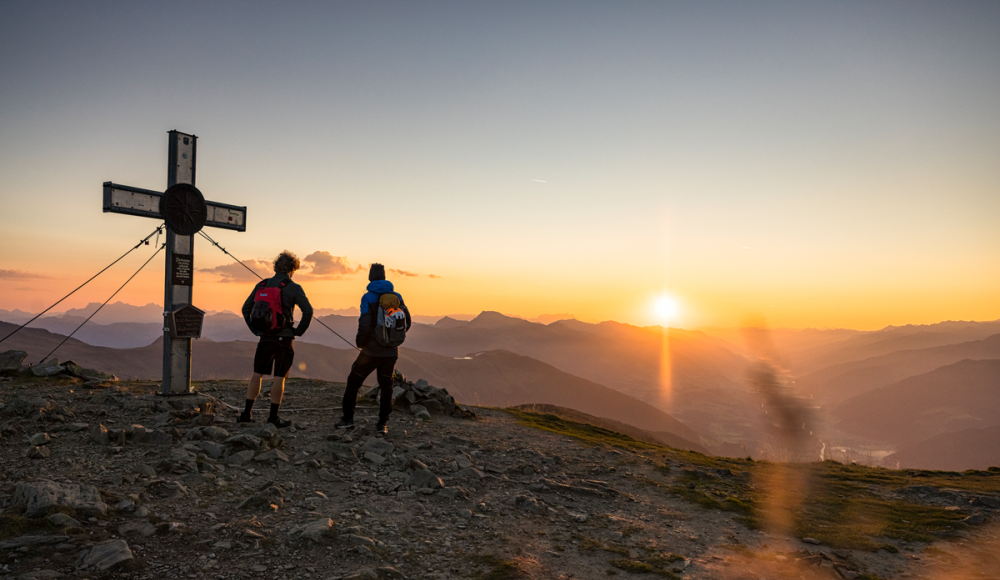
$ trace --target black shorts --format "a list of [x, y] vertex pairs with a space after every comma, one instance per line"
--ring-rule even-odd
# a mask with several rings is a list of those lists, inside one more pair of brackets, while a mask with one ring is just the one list
[[258, 343], [254, 359], [253, 369], [255, 373], [263, 375], [271, 374], [277, 377], [286, 377], [294, 360], [293, 338], [289, 337], [262, 337]]

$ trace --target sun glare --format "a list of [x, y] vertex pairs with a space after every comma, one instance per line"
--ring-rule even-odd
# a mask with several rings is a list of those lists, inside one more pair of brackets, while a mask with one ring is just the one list
[[658, 318], [662, 321], [670, 321], [675, 319], [679, 310], [677, 302], [670, 296], [664, 295], [657, 299], [654, 305], [654, 310]]

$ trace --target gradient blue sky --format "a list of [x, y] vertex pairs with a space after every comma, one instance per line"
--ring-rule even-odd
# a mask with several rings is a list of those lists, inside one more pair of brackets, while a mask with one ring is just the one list
[[[493, 310], [529, 317], [550, 312], [652, 325], [650, 303], [666, 292], [681, 305], [674, 326], [733, 325], [757, 316], [775, 325], [871, 327], [1000, 316], [1000, 2], [375, 2], [337, 3], [167, 2], [0, 2], [0, 274], [1, 308], [42, 309], [154, 228], [154, 221], [100, 212], [102, 181], [157, 189], [165, 187], [166, 130], [177, 129], [199, 135], [198, 185], [209, 199], [250, 206], [247, 233], [209, 231], [241, 259], [268, 259], [285, 247], [304, 257], [319, 251], [341, 258], [300, 274], [316, 305], [341, 308], [356, 304], [366, 277], [348, 271], [375, 260], [420, 276], [394, 279], [413, 309], [425, 315]], [[196, 280], [195, 304], [207, 309], [238, 309], [247, 284], [203, 271]], [[121, 296], [136, 304], [161, 301], [162, 265], [140, 276]], [[105, 299], [146, 257], [137, 255], [70, 305]], [[225, 267], [232, 261], [201, 242], [195, 259], [201, 268]]]

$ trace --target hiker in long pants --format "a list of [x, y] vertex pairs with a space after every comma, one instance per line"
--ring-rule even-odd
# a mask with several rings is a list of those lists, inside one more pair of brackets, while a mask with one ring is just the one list
[[[253, 422], [252, 409], [260, 390], [263, 375], [273, 375], [270, 393], [270, 413], [267, 421], [280, 429], [291, 425], [291, 421], [279, 419], [278, 414], [284, 391], [284, 383], [294, 358], [293, 338], [305, 333], [311, 321], [313, 310], [301, 286], [291, 281], [291, 277], [300, 266], [300, 260], [292, 252], [284, 251], [273, 261], [275, 276], [258, 283], [242, 307], [242, 313], [252, 332], [260, 337], [254, 357], [253, 368], [254, 372], [247, 386], [245, 409], [236, 421], [240, 423]], [[293, 327], [293, 310], [296, 305], [302, 311], [302, 317], [297, 327]]]
[[359, 389], [366, 378], [375, 370], [379, 387], [380, 409], [374, 436], [381, 437], [387, 433], [387, 422], [392, 410], [392, 394], [393, 372], [398, 356], [398, 349], [411, 325], [410, 314], [400, 294], [396, 293], [391, 282], [385, 279], [385, 270], [383, 264], [373, 263], [370, 268], [368, 289], [361, 299], [359, 324], [356, 343], [361, 350], [351, 369], [342, 403], [342, 417], [334, 426], [338, 429], [354, 429], [354, 413]]

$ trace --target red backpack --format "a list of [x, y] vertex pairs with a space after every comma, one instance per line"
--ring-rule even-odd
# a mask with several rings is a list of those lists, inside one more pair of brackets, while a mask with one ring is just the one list
[[287, 285], [288, 280], [282, 281], [278, 287], [267, 288], [265, 279], [256, 288], [253, 307], [250, 317], [250, 326], [252, 330], [263, 333], [282, 328], [286, 325], [283, 310], [281, 297], [282, 289]]

